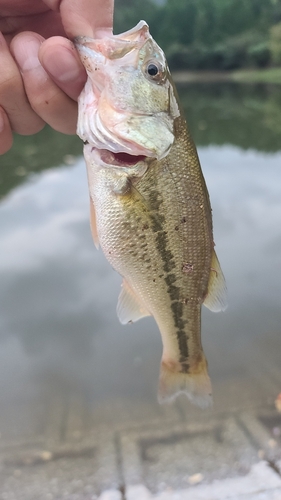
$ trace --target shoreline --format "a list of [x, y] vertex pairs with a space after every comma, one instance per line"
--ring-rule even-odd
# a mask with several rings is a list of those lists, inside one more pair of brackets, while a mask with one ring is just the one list
[[281, 84], [281, 68], [267, 68], [269, 69], [255, 70], [247, 69], [231, 71], [173, 71], [172, 73], [173, 79], [176, 84], [205, 83], [215, 83], [226, 82], [247, 83], [252, 84], [256, 83]]

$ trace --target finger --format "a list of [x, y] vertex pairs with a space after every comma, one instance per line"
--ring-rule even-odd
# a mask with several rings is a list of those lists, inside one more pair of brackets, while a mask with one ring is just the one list
[[5, 153], [11, 148], [13, 140], [12, 132], [8, 118], [4, 110], [0, 106], [0, 155], [4, 154]]
[[[62, 24], [60, 15], [58, 12], [48, 11], [40, 14], [11, 16], [5, 17], [0, 16], [0, 31], [6, 36], [13, 36], [18, 33], [24, 31], [34, 31], [40, 34], [46, 38], [55, 35], [64, 35], [64, 30]], [[45, 7], [46, 11], [47, 9], [46, 5]]]
[[42, 129], [44, 125], [43, 121], [38, 117], [29, 104], [26, 96], [20, 72], [10, 52], [2, 34], [0, 32], [0, 56], [1, 66], [4, 70], [0, 71], [0, 106], [2, 106], [8, 117], [12, 130], [23, 135], [27, 135], [35, 133]]
[[114, 0], [43, 0], [51, 9], [60, 11], [64, 28], [69, 37], [73, 38], [80, 35], [92, 37], [98, 37], [104, 34], [112, 34], [113, 26], [113, 20]]
[[42, 65], [51, 77], [61, 89], [70, 97], [76, 100], [84, 87], [87, 75], [74, 46], [70, 41], [62, 37], [52, 37], [44, 42], [41, 46], [39, 52], [39, 58]]
[[36, 113], [47, 123], [56, 130], [68, 134], [74, 134], [76, 130], [77, 114], [77, 104], [69, 97], [55, 84], [41, 65], [37, 54], [44, 39], [36, 33], [26, 32], [16, 36], [12, 41], [11, 46], [11, 50], [21, 70], [26, 93], [31, 106]]
[[1, 0], [1, 17], [17, 16], [30, 15], [41, 13], [47, 11], [46, 4], [44, 6], [44, 2], [31, 0]]

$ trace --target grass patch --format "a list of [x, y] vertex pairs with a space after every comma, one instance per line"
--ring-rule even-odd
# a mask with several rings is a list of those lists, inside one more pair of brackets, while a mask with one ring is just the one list
[[230, 76], [233, 80], [238, 82], [245, 83], [264, 83], [281, 84], [281, 68], [269, 68], [271, 69], [259, 70], [241, 70], [233, 72]]
[[201, 83], [214, 83], [227, 82], [250, 83], [281, 84], [281, 68], [271, 68], [269, 69], [255, 70], [247, 69], [232, 71], [176, 71], [172, 72], [173, 79], [176, 84], [180, 84]]

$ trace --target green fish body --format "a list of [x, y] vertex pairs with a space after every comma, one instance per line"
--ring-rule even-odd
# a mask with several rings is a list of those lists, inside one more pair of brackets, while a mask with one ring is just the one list
[[88, 80], [79, 100], [78, 135], [85, 141], [84, 154], [87, 166], [90, 196], [92, 233], [97, 247], [99, 243], [109, 262], [123, 277], [123, 283], [117, 306], [118, 318], [124, 324], [152, 314], [162, 335], [163, 347], [159, 387], [159, 401], [169, 401], [183, 391], [191, 401], [203, 407], [211, 403], [211, 386], [201, 342], [201, 307], [203, 303], [215, 312], [226, 308], [226, 292], [225, 281], [214, 250], [210, 201], [195, 147], [189, 134], [163, 52], [151, 37], [146, 23], [142, 20], [135, 28], [123, 34], [100, 40], [79, 37], [75, 43], [88, 74]]

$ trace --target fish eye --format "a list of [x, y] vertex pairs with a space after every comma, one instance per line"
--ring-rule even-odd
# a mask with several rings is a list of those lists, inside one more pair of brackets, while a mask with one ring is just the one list
[[163, 80], [165, 76], [165, 72], [161, 64], [157, 61], [149, 61], [146, 65], [145, 69], [145, 73], [148, 78], [154, 80], [154, 81], [159, 82]]
[[159, 72], [159, 68], [155, 65], [157, 64], [151, 63], [149, 63], [147, 67], [147, 72], [150, 76], [155, 77]]

